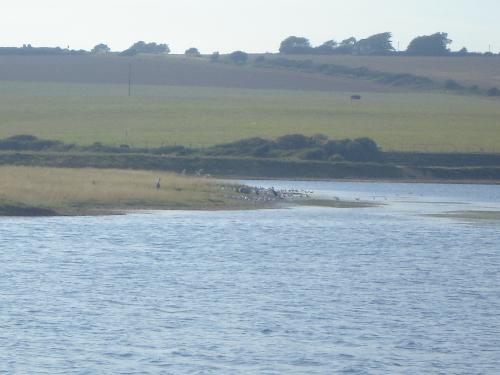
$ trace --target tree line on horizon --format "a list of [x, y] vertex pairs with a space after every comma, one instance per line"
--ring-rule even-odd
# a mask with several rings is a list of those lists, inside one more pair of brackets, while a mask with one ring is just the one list
[[396, 51], [393, 45], [391, 32], [385, 32], [373, 35], [367, 38], [358, 40], [353, 37], [344, 40], [340, 42], [333, 40], [329, 40], [318, 46], [314, 47], [308, 39], [304, 37], [291, 36], [282, 41], [279, 50], [281, 54], [293, 54], [297, 55], [304, 54], [311, 55], [315, 54], [320, 55], [396, 55], [425, 56], [452, 56], [456, 55], [460, 56], [479, 55], [494, 55], [490, 52], [483, 53], [470, 53], [465, 46], [460, 50], [453, 53], [449, 47], [452, 41], [445, 32], [440, 32], [429, 35], [418, 36], [412, 40], [405, 51]]
[[[440, 32], [429, 35], [418, 36], [412, 40], [405, 51], [396, 51], [393, 45], [391, 32], [383, 32], [358, 40], [353, 37], [338, 42], [334, 40], [329, 40], [318, 46], [313, 46], [307, 37], [289, 36], [280, 43], [279, 54], [300, 55], [398, 55], [421, 56], [493, 56], [491, 52], [480, 53], [470, 52], [464, 47], [458, 51], [452, 52], [449, 47], [452, 41], [445, 32]], [[99, 43], [89, 51], [81, 49], [75, 50], [58, 47], [32, 47], [29, 43], [20, 47], [0, 47], [0, 55], [83, 55], [88, 54], [99, 55], [111, 53], [111, 49], [107, 44]], [[138, 41], [125, 50], [117, 53], [121, 56], [135, 56], [141, 54], [169, 54], [171, 50], [168, 44], [151, 42]], [[197, 48], [193, 47], [185, 51], [185, 56], [198, 57], [202, 55]], [[229, 55], [236, 62], [242, 62], [244, 51], [236, 51]], [[219, 52], [214, 52], [211, 59], [216, 60], [219, 56]]]

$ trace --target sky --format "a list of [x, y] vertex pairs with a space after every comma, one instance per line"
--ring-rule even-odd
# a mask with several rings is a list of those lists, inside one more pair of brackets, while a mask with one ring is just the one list
[[404, 50], [413, 37], [438, 32], [448, 32], [453, 42], [452, 49], [457, 50], [465, 46], [471, 51], [488, 51], [490, 45], [493, 52], [500, 52], [500, 0], [360, 0], [354, 1], [338, 0], [2, 0], [2, 21], [0, 25], [0, 46], [19, 46], [30, 43], [34, 46], [58, 46], [76, 49], [89, 49], [101, 42], [108, 44], [115, 51], [122, 51], [138, 40], [168, 43], [174, 53], [181, 53], [189, 47], [197, 47], [203, 53], [243, 50], [249, 52], [273, 52], [278, 50], [281, 41], [291, 35], [308, 37], [314, 46], [331, 39], [340, 41], [349, 37], [363, 38], [379, 32], [392, 31], [394, 46]]

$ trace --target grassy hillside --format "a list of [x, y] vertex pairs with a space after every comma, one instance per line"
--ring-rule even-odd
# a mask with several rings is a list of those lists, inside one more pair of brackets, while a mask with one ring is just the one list
[[211, 63], [206, 58], [186, 58], [182, 56], [146, 57], [129, 58], [113, 56], [0, 56], [0, 81], [57, 82], [121, 84], [128, 84], [129, 62], [132, 67], [132, 81], [134, 85], [161, 85], [263, 89], [338, 91], [394, 91], [394, 89], [373, 83], [337, 77], [329, 77], [286, 71], [273, 71], [247, 66], [237, 66], [233, 64]]
[[[171, 55], [167, 56], [146, 56], [131, 58], [112, 56], [0, 56], [0, 80], [96, 83], [122, 84], [128, 82], [128, 65], [132, 62], [133, 80], [134, 84], [143, 84], [241, 88], [299, 90], [352, 91], [388, 91], [392, 88], [364, 81], [300, 73], [281, 70], [270, 71], [249, 66], [242, 67], [231, 64], [210, 63], [208, 58], [187, 58], [182, 55]], [[477, 85], [483, 88], [500, 87], [500, 57], [421, 57], [399, 56], [366, 56], [334, 55], [330, 56], [286, 55], [287, 59], [310, 60], [319, 63], [333, 64], [356, 68], [363, 67], [373, 70], [392, 73], [408, 73], [441, 81], [452, 79], [466, 86]], [[252, 55], [250, 61], [254, 60], [258, 55]], [[280, 55], [269, 55], [269, 57], [277, 57]]]
[[309, 135], [323, 133], [334, 139], [344, 138], [371, 137], [386, 150], [443, 151], [500, 151], [500, 108], [498, 100], [471, 96], [446, 95], [439, 93], [394, 93], [360, 92], [364, 99], [358, 103], [351, 103], [349, 95], [343, 92], [280, 90], [266, 90], [138, 85], [134, 87], [134, 97], [128, 98], [126, 85], [61, 83], [11, 82], [0, 82], [0, 138], [20, 134], [32, 134], [42, 138], [55, 139], [82, 144], [101, 142], [109, 144], [129, 144], [140, 147], [179, 144], [196, 147], [218, 144], [255, 136], [274, 138], [285, 134], [298, 133]]
[[[334, 139], [345, 138], [371, 137], [386, 150], [437, 152], [500, 151], [500, 107], [497, 99], [474, 96], [447, 95], [439, 92], [427, 93], [360, 79], [342, 78], [275, 68], [260, 68], [222, 63], [211, 63], [205, 58], [186, 58], [182, 56], [126, 58], [111, 56], [39, 56], [35, 57], [1, 56], [0, 61], [0, 137], [27, 134], [81, 144], [100, 142], [111, 144], [128, 144], [139, 147], [181, 144], [192, 147], [208, 146], [256, 136], [271, 138], [293, 133], [310, 135], [322, 133]], [[487, 76], [493, 85], [500, 74], [496, 58], [430, 58], [329, 56], [313, 58], [319, 61], [378, 69], [457, 79], [461, 75], [476, 82], [478, 75], [486, 85]], [[132, 98], [128, 97], [128, 62], [132, 63]], [[363, 95], [362, 102], [352, 103], [349, 98], [354, 93]]]
[[500, 87], [500, 57], [421, 57], [399, 56], [360, 56], [344, 55], [322, 56], [285, 56], [288, 58], [300, 60], [310, 59], [316, 62], [321, 63], [333, 64], [347, 66], [355, 68], [365, 67], [369, 69], [374, 70], [391, 73], [408, 73], [420, 76], [427, 77], [443, 82], [450, 79], [454, 80], [465, 86], [469, 86], [476, 85], [482, 88]]

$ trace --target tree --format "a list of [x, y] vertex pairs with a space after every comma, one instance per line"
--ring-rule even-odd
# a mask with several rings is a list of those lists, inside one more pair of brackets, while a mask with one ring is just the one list
[[448, 39], [448, 33], [436, 33], [432, 35], [426, 36], [420, 36], [412, 40], [409, 45], [406, 52], [410, 55], [421, 56], [439, 56], [446, 55], [450, 53], [448, 46], [452, 43], [452, 40]]
[[346, 145], [344, 152], [343, 157], [347, 160], [358, 162], [372, 162], [381, 160], [382, 155], [378, 146], [374, 141], [369, 138], [359, 138], [354, 140], [350, 140]]
[[232, 61], [237, 64], [243, 64], [247, 63], [248, 59], [248, 54], [242, 51], [236, 51], [232, 53], [229, 56]]
[[339, 44], [335, 51], [336, 54], [352, 54], [355, 46], [357, 42], [356, 38], [352, 37], [349, 38], [344, 40]]
[[120, 55], [125, 56], [134, 56], [138, 54], [144, 53], [149, 54], [166, 54], [170, 53], [170, 49], [167, 44], [147, 43], [143, 41], [139, 41], [131, 46], [130, 48], [122, 52]]
[[350, 161], [379, 161], [382, 157], [381, 151], [378, 145], [371, 138], [360, 138], [353, 140], [349, 139], [337, 140], [330, 140], [322, 147], [326, 155], [331, 157], [335, 155], [339, 155], [343, 158]]
[[108, 46], [108, 45], [102, 43], [97, 45], [91, 50], [92, 55], [93, 54], [106, 54], [111, 52], [111, 50]]
[[314, 50], [311, 46], [310, 42], [307, 38], [301, 37], [291, 36], [282, 41], [281, 43], [279, 52], [283, 54], [308, 54]]
[[385, 55], [390, 53], [395, 50], [392, 44], [391, 37], [392, 39], [392, 33], [388, 32], [373, 35], [365, 39], [363, 39], [357, 42], [354, 47], [354, 51], [359, 54], [364, 55]]
[[194, 57], [200, 57], [201, 55], [201, 54], [197, 48], [192, 47], [185, 51], [185, 55], [187, 56]]
[[319, 54], [330, 54], [334, 53], [338, 45], [336, 41], [334, 40], [329, 40], [319, 46], [314, 48], [314, 51]]
[[356, 38], [355, 37], [351, 37], [347, 39], [346, 39], [341, 42], [341, 46], [354, 46], [357, 42]]

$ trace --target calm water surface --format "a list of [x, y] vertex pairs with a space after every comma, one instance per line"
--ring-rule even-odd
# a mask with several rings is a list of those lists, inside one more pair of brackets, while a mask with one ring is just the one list
[[381, 201], [385, 206], [365, 209], [304, 208], [239, 212], [167, 212], [110, 217], [58, 218], [0, 218], [0, 374], [367, 374], [498, 374], [500, 367], [500, 222], [474, 222], [428, 217], [421, 214], [461, 210], [500, 210], [500, 186], [489, 186], [257, 181], [253, 184], [314, 190], [316, 195]]

